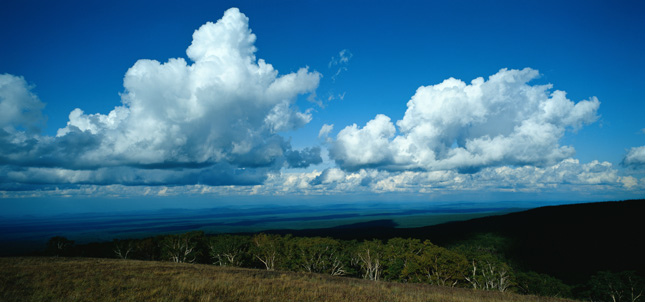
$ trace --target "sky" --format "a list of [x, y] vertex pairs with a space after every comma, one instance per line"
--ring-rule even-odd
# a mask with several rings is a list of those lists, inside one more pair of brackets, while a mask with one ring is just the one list
[[225, 203], [417, 201], [591, 201], [633, 199], [645, 197], [645, 134], [644, 103], [645, 4], [639, 1], [301, 1], [27, 1], [4, 0], [0, 12], [0, 209], [6, 215], [171, 207], [204, 207]]

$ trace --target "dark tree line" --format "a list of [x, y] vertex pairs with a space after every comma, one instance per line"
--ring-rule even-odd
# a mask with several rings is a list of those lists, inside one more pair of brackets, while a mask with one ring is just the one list
[[181, 234], [165, 235], [140, 239], [116, 240], [109, 242], [74, 245], [73, 241], [58, 236], [51, 238], [47, 245], [47, 254], [58, 256], [108, 257], [114, 258], [214, 264], [220, 266], [228, 266], [315, 273], [362, 278], [372, 280], [423, 283], [453, 287], [463, 287], [483, 290], [506, 291], [545, 296], [575, 297], [593, 301], [642, 301], [644, 280], [632, 272], [601, 272], [591, 277], [587, 284], [574, 288], [553, 277], [533, 272], [525, 272], [515, 268], [496, 249], [499, 239], [493, 236], [486, 236], [448, 248], [437, 246], [428, 240], [393, 238], [386, 241], [376, 240], [342, 240], [326, 237], [294, 237], [290, 235], [267, 234], [243, 235], [208, 235], [198, 231]]

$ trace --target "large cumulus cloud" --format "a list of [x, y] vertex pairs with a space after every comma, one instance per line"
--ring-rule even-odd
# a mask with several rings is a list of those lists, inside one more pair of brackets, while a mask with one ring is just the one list
[[330, 155], [344, 170], [353, 171], [364, 168], [377, 168], [385, 170], [424, 170], [428, 171], [449, 170], [471, 173], [487, 167], [502, 166], [546, 166], [555, 164], [573, 155], [575, 150], [570, 146], [562, 146], [558, 143], [567, 130], [575, 130], [596, 120], [599, 102], [595, 97], [575, 103], [566, 98], [566, 92], [557, 90], [550, 92], [552, 85], [532, 85], [528, 83], [539, 76], [538, 71], [527, 68], [522, 70], [511, 70], [503, 69], [486, 79], [479, 77], [468, 83], [452, 78], [448, 79], [439, 84], [420, 87], [408, 103], [405, 116], [395, 124], [386, 115], [378, 115], [361, 128], [354, 124], [341, 130], [331, 144]]
[[248, 18], [237, 9], [232, 7], [215, 23], [208, 22], [194, 32], [192, 42], [186, 52], [191, 64], [182, 58], [171, 59], [164, 63], [152, 60], [139, 60], [125, 74], [122, 104], [107, 114], [87, 114], [81, 108], [71, 111], [66, 127], [59, 129], [55, 137], [35, 135], [25, 130], [36, 128], [42, 104], [31, 92], [23, 79], [9, 75], [0, 77], [1, 116], [0, 161], [7, 173], [0, 180], [6, 184], [30, 182], [103, 184], [118, 183], [137, 185], [202, 183], [214, 185], [229, 184], [255, 184], [263, 181], [267, 173], [285, 166], [305, 167], [321, 161], [319, 147], [295, 151], [279, 133], [301, 127], [312, 119], [309, 111], [300, 112], [295, 105], [298, 95], [313, 93], [318, 86], [321, 75], [305, 68], [281, 76], [271, 64], [255, 57], [255, 36], [248, 27]]

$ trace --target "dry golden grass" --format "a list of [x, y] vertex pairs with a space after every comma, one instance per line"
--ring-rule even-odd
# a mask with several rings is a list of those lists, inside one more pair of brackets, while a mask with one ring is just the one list
[[568, 301], [560, 299], [441, 287], [419, 284], [405, 284], [385, 282], [375, 282], [364, 280], [313, 274], [286, 272], [271, 272], [260, 270], [218, 267], [209, 265], [105, 259], [71, 258], [0, 258], [0, 301], [457, 301], [461, 302], [478, 301]]

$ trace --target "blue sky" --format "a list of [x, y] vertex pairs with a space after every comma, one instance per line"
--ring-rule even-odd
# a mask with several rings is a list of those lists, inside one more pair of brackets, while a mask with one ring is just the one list
[[491, 3], [476, 1], [416, 1], [392, 2], [370, 1], [112, 1], [108, 3], [79, 1], [4, 1], [0, 13], [0, 109], [0, 144], [0, 201], [6, 213], [21, 213], [40, 206], [44, 201], [85, 205], [84, 210], [101, 209], [104, 200], [121, 200], [113, 203], [185, 207], [185, 197], [205, 205], [233, 200], [372, 200], [540, 200], [606, 200], [644, 197], [645, 189], [645, 132], [643, 90], [645, 6], [638, 1], [498, 1]]

